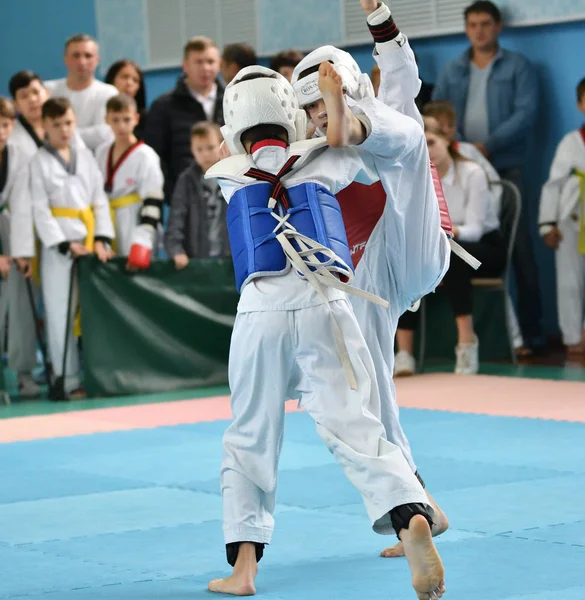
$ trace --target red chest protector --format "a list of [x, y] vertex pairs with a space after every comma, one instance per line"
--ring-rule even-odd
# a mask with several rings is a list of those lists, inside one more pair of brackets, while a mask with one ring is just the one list
[[[354, 182], [338, 193], [336, 197], [340, 205], [345, 225], [348, 242], [355, 269], [360, 261], [370, 236], [382, 214], [386, 203], [386, 193], [381, 182], [379, 181], [371, 185], [366, 185]], [[435, 166], [431, 163], [432, 178], [439, 206], [442, 228], [448, 236], [452, 238], [452, 226], [450, 217], [439, 176]]]

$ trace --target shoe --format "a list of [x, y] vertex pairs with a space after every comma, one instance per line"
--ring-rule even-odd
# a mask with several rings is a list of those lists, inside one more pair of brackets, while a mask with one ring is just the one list
[[31, 373], [27, 373], [23, 374], [19, 374], [18, 379], [18, 384], [19, 396], [25, 398], [32, 398], [39, 397], [41, 393], [41, 389], [39, 385], [35, 382], [33, 377]]
[[415, 374], [416, 365], [414, 357], [406, 351], [400, 351], [395, 355], [394, 376], [397, 377], [411, 376]]
[[476, 336], [476, 341], [473, 343], [465, 344], [461, 344], [456, 347], [456, 362], [455, 373], [465, 375], [473, 375], [478, 373], [479, 367], [478, 352], [479, 344]]

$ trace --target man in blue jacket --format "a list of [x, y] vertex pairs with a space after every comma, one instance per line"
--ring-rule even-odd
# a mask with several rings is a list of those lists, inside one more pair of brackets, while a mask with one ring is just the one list
[[[473, 143], [492, 163], [502, 177], [516, 183], [524, 197], [524, 178], [523, 169], [529, 153], [530, 135], [535, 124], [537, 111], [538, 85], [535, 69], [523, 55], [500, 48], [498, 38], [503, 26], [500, 10], [492, 2], [481, 0], [475, 2], [465, 10], [466, 33], [472, 46], [460, 56], [448, 64], [440, 74], [433, 95], [433, 99], [450, 101], [455, 107], [457, 115], [457, 126], [460, 139]], [[513, 258], [518, 294], [519, 318], [526, 347], [540, 346], [542, 342], [540, 289], [530, 233], [530, 211], [524, 210], [519, 224]]]

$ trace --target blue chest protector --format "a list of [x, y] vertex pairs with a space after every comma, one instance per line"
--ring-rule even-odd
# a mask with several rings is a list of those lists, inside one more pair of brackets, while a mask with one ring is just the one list
[[[268, 207], [272, 184], [265, 182], [258, 182], [246, 186], [236, 191], [232, 196], [227, 209], [227, 225], [235, 271], [237, 288], [240, 292], [245, 283], [254, 277], [284, 274], [288, 269], [288, 260], [276, 236], [282, 229], [272, 213], [273, 209]], [[289, 215], [287, 222], [301, 234], [317, 242], [330, 250], [353, 271], [352, 261], [340, 208], [337, 200], [325, 187], [308, 181], [287, 189], [289, 209], [280, 216]], [[291, 241], [298, 251], [297, 242]], [[315, 256], [320, 259], [319, 252]]]

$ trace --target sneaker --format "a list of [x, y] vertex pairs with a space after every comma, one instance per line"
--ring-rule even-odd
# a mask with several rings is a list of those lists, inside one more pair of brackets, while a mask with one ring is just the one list
[[25, 398], [32, 398], [39, 397], [41, 393], [41, 388], [37, 384], [34, 379], [31, 373], [26, 373], [24, 374], [19, 374], [18, 379], [18, 384], [19, 396]]
[[476, 341], [473, 343], [465, 344], [461, 344], [456, 347], [456, 362], [455, 373], [465, 375], [473, 375], [478, 373], [479, 366], [478, 353], [479, 344], [476, 336]]
[[410, 376], [414, 374], [415, 372], [416, 365], [414, 357], [406, 351], [400, 351], [395, 355], [394, 376], [399, 377]]

